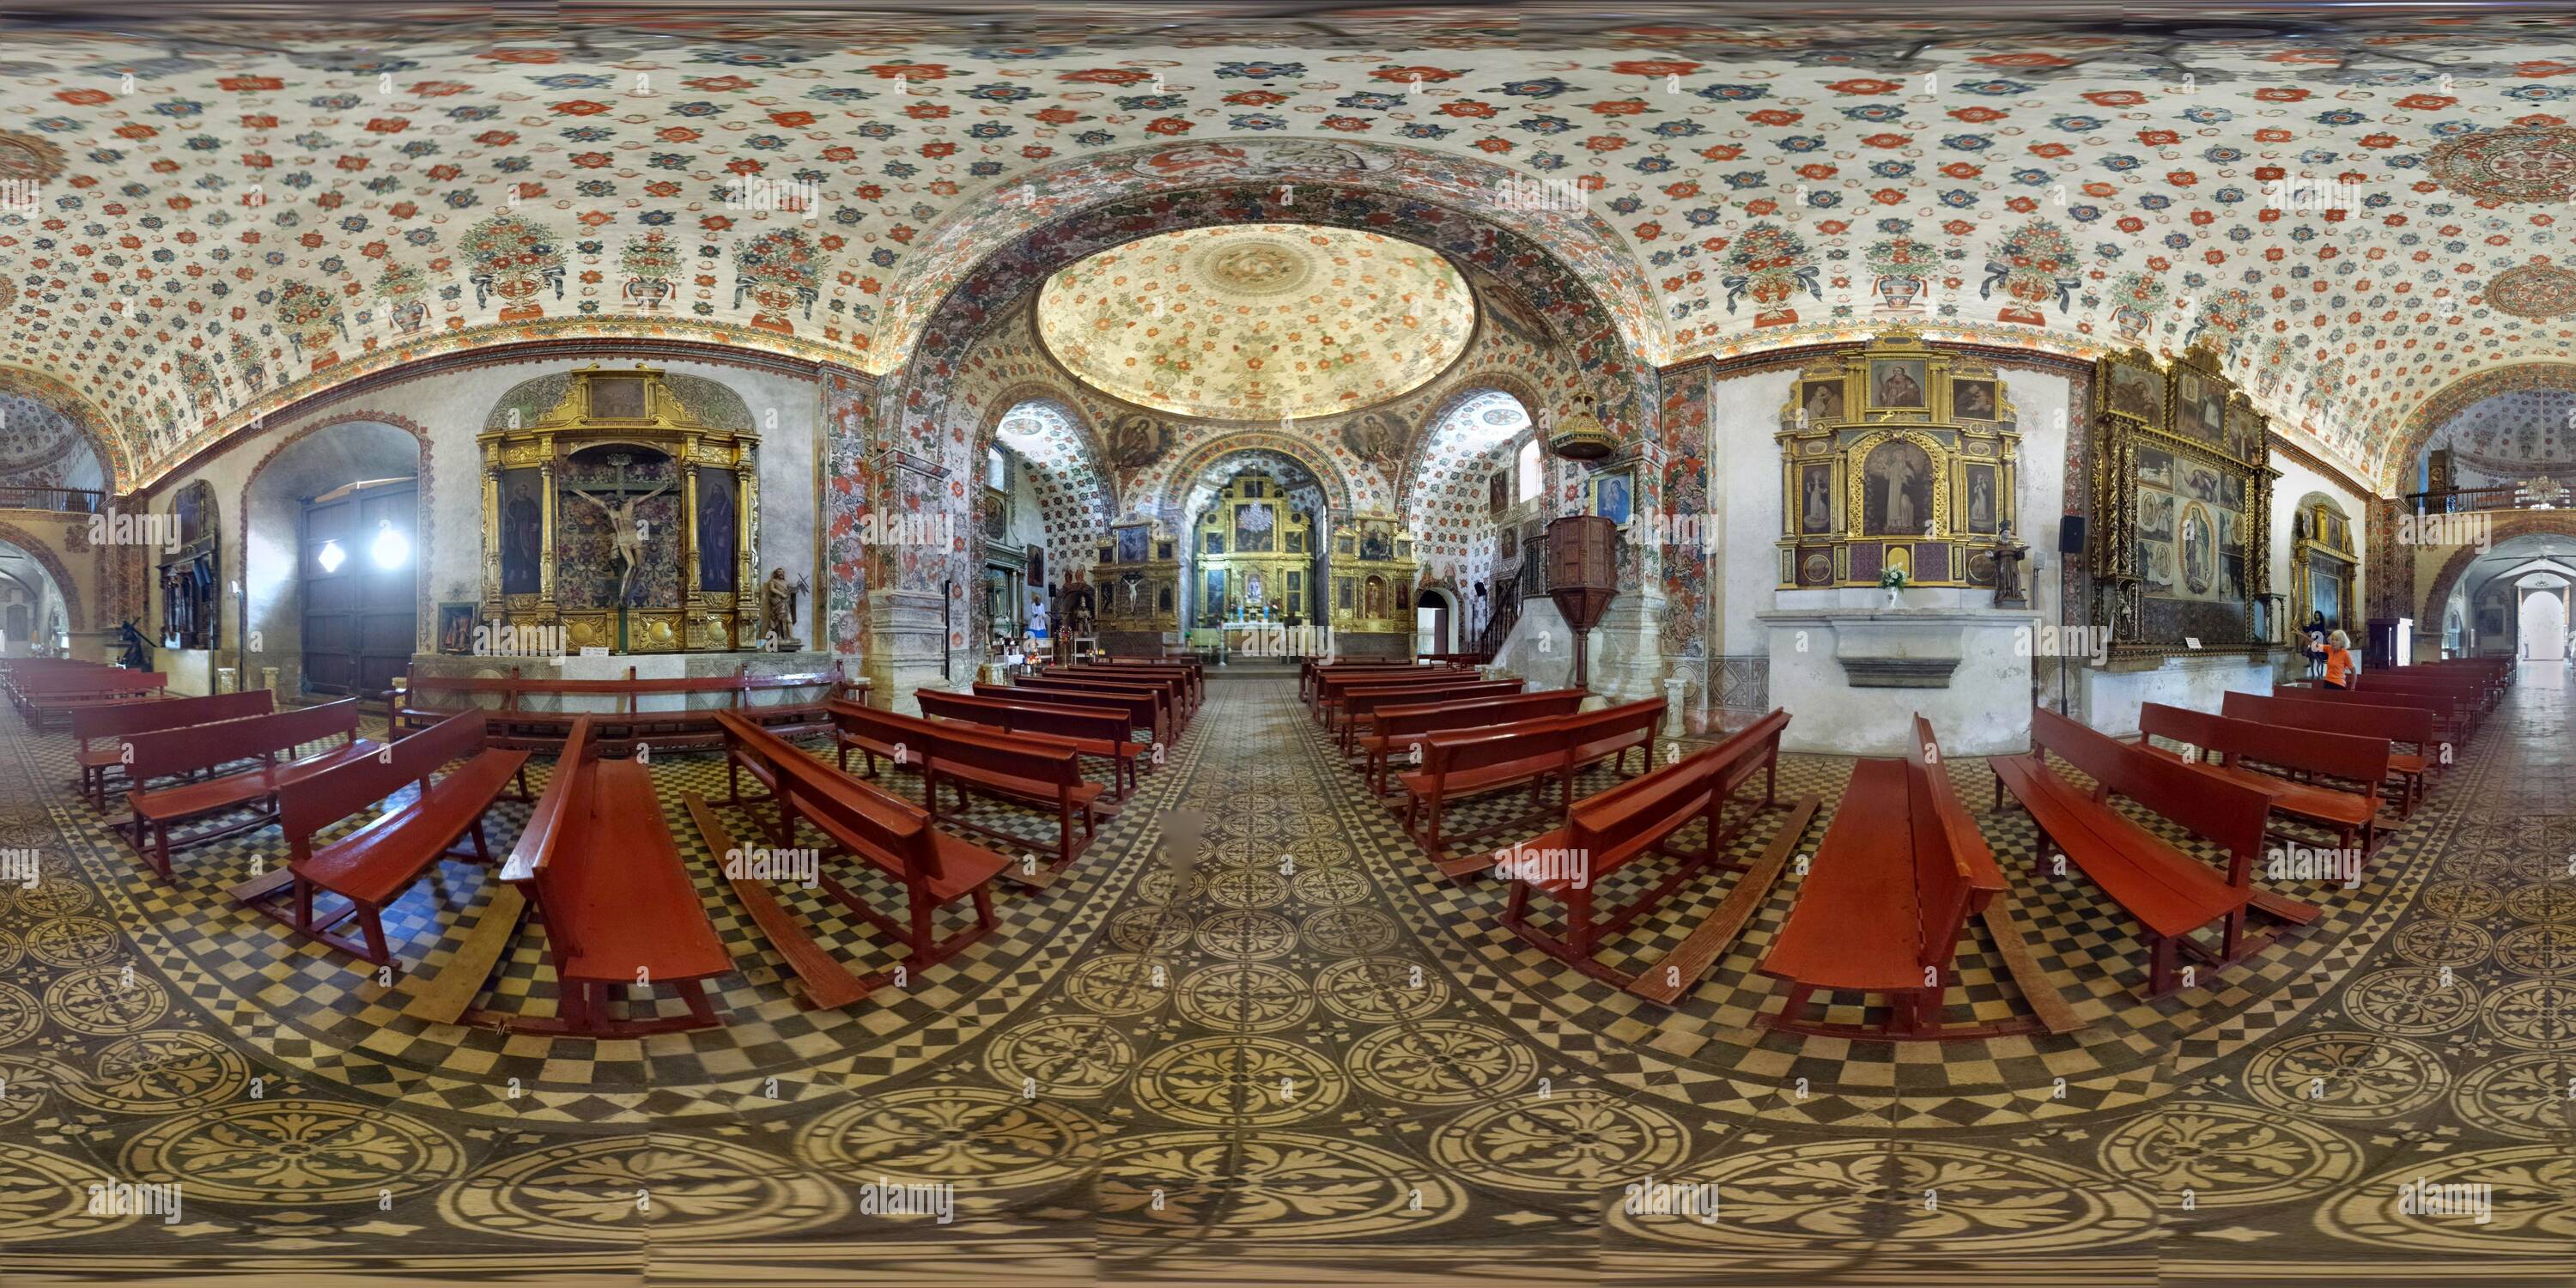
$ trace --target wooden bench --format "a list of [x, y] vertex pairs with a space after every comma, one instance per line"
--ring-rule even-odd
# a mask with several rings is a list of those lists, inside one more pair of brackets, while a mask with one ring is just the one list
[[[267, 689], [252, 689], [229, 694], [99, 706], [74, 710], [70, 728], [79, 745], [76, 760], [81, 770], [79, 790], [88, 798], [94, 810], [104, 812], [111, 774], [122, 778], [123, 739], [132, 735], [273, 713], [273, 695]], [[116, 739], [103, 745], [94, 745], [105, 739]]]
[[1057, 688], [1061, 685], [1120, 693], [1134, 693], [1139, 690], [1161, 697], [1164, 720], [1177, 735], [1190, 725], [1190, 681], [1188, 677], [1136, 670], [1102, 670], [1098, 667], [1052, 667], [1020, 678], [1020, 682], [1040, 688]]
[[[413, 675], [387, 694], [389, 738], [434, 725], [462, 709], [485, 712], [492, 746], [552, 753], [561, 745], [574, 719], [588, 714], [593, 745], [609, 756], [629, 756], [638, 742], [666, 749], [709, 748], [723, 743], [713, 718], [719, 710], [734, 710], [791, 738], [819, 733], [830, 727], [821, 707], [830, 699], [865, 693], [868, 681], [848, 679], [837, 660], [828, 671], [754, 676], [744, 662], [731, 675], [642, 679], [631, 664], [622, 680], [579, 680], [524, 675], [518, 665], [505, 677]], [[527, 698], [614, 700], [614, 711], [540, 711], [525, 705]], [[804, 691], [800, 699], [754, 704], [753, 695]], [[645, 709], [646, 699], [679, 703], [673, 709]], [[689, 707], [690, 700], [718, 700], [722, 705]]]
[[1113, 680], [1122, 675], [1130, 676], [1175, 679], [1181, 681], [1180, 696], [1189, 714], [1193, 715], [1204, 706], [1204, 673], [1195, 663], [1156, 663], [1111, 659], [1107, 661], [1043, 668], [1047, 671], [1079, 675], [1096, 674]]
[[2287, 681], [2275, 688], [2296, 688], [2300, 697], [2312, 692], [2330, 695], [2358, 693], [2434, 701], [2447, 718], [2459, 741], [2464, 743], [2476, 734], [2485, 717], [2483, 692], [2474, 679], [2396, 676], [2385, 673], [2371, 673], [2354, 677], [2353, 687], [2337, 691], [2315, 681]]
[[40, 732], [67, 719], [77, 710], [160, 699], [167, 686], [167, 676], [159, 672], [141, 672], [105, 667], [99, 672], [45, 676], [22, 683], [14, 692], [19, 712], [31, 730]]
[[[292, 856], [288, 865], [234, 887], [233, 899], [286, 924], [298, 934], [382, 967], [394, 962], [380, 915], [442, 858], [468, 859], [488, 866], [492, 861], [483, 817], [524, 769], [529, 752], [484, 748], [484, 720], [479, 713], [463, 712], [378, 751], [285, 784], [278, 792], [278, 816]], [[416, 783], [416, 797], [337, 840], [315, 848], [314, 835]], [[316, 892], [336, 895], [343, 905], [326, 917], [316, 917]], [[333, 927], [355, 917], [364, 942], [333, 933]], [[281, 893], [291, 895], [292, 910], [272, 906]], [[470, 835], [472, 851], [454, 848]], [[438, 771], [459, 760], [456, 767], [433, 780]]]
[[1519, 678], [1358, 687], [1344, 690], [1331, 727], [1339, 750], [1345, 757], [1353, 753], [1356, 738], [1364, 731], [1374, 731], [1375, 713], [1383, 706], [1409, 706], [1507, 696], [1522, 693], [1526, 685]]
[[[1512, 877], [1502, 924], [1543, 952], [1624, 990], [1635, 991], [1641, 979], [1657, 985], [1648, 996], [1686, 992], [1748, 918], [1734, 918], [1750, 901], [1728, 900], [1702, 922], [1728, 914], [1734, 925], [1711, 944], [1695, 930], [1676, 950], [1635, 976], [1600, 962], [1594, 955], [1600, 943], [1658, 907], [1685, 883], [1714, 867], [1744, 873], [1767, 890], [1816, 806], [1813, 797], [1782, 828], [1764, 862], [1749, 866], [1724, 857], [1725, 846], [1765, 810], [1774, 807], [1779, 736], [1790, 718], [1778, 709], [1720, 743], [1575, 803], [1560, 827], [1494, 855], [1496, 869]], [[1607, 878], [1652, 854], [1677, 861], [1652, 887], [1595, 921], [1595, 897]], [[1564, 903], [1563, 933], [1551, 933], [1530, 920], [1530, 904], [1540, 895]], [[1696, 820], [1706, 823], [1704, 842], [1696, 849], [1674, 849], [1673, 837]], [[1737, 799], [1759, 773], [1765, 795], [1758, 799]], [[1729, 806], [1742, 807], [1730, 824]]]
[[[599, 758], [587, 715], [574, 717], [549, 780], [500, 875], [519, 889], [543, 922], [561, 996], [557, 1016], [483, 1016], [518, 1031], [610, 1038], [629, 1038], [717, 1025], [703, 981], [734, 971], [723, 941], [717, 936], [664, 819], [646, 763]], [[686, 1015], [618, 1018], [612, 1010], [616, 989], [671, 985], [688, 1007]]]
[[1008, 876], [1035, 889], [1047, 885], [1096, 838], [1103, 786], [1084, 779], [1076, 750], [883, 711], [836, 701], [828, 706], [835, 725], [840, 767], [846, 772], [849, 750], [862, 751], [868, 779], [876, 777], [875, 759], [882, 755], [900, 765], [919, 765], [924, 776], [924, 801], [933, 824], [961, 828], [1037, 854], [1049, 852], [1029, 838], [978, 822], [963, 814], [942, 814], [940, 787], [949, 787], [963, 810], [970, 794], [1055, 811], [1058, 837], [1047, 865], [1040, 870], [1034, 857]]
[[1380, 707], [1375, 713], [1374, 733], [1359, 738], [1355, 744], [1364, 755], [1366, 780], [1373, 796], [1385, 797], [1388, 763], [1400, 755], [1413, 764], [1419, 764], [1421, 739], [1430, 733], [1471, 730], [1535, 719], [1575, 715], [1590, 692], [1580, 689], [1564, 689], [1497, 697]]
[[1183, 728], [1173, 687], [1168, 683], [1125, 683], [1107, 680], [1069, 677], [1061, 674], [1048, 673], [1014, 677], [1015, 686], [1041, 694], [1086, 694], [1146, 699], [1152, 703], [1150, 727], [1155, 731], [1155, 741], [1163, 741], [1178, 734]]
[[[859, 979], [826, 954], [763, 885], [738, 879], [732, 885], [759, 924], [804, 981], [814, 1006], [846, 1005], [890, 983], [907, 987], [911, 974], [943, 962], [991, 932], [998, 925], [990, 883], [1011, 864], [1005, 856], [938, 829], [928, 811], [819, 762], [767, 730], [729, 714], [719, 720], [727, 738], [728, 760], [741, 764], [768, 789], [786, 820], [784, 844], [794, 842], [800, 821], [813, 824], [830, 843], [829, 854], [857, 859], [904, 889], [908, 913], [901, 922], [877, 911], [861, 896], [826, 873], [818, 879], [823, 889], [849, 910], [906, 947], [900, 966]], [[974, 923], [942, 938], [936, 925], [939, 912], [963, 900], [972, 906]], [[709, 833], [710, 849], [721, 856], [729, 848], [719, 833]], [[710, 821], [693, 802], [703, 829]]]
[[[2280, 727], [2384, 739], [2390, 741], [2389, 778], [2397, 788], [2401, 818], [2411, 814], [2413, 806], [2425, 796], [2427, 776], [2439, 770], [2434, 714], [2428, 710], [2306, 700], [2231, 691], [2223, 696], [2221, 714], [2229, 718], [2256, 721]], [[2413, 745], [2413, 752], [2396, 751], [2396, 744]]]
[[2466, 723], [2459, 713], [2459, 700], [2449, 697], [2435, 697], [2375, 690], [2366, 695], [2354, 691], [2282, 685], [2271, 696], [2304, 702], [2375, 708], [2381, 707], [2424, 711], [2433, 717], [2437, 738], [2442, 749], [2455, 749], [2465, 744]]
[[1149, 747], [1166, 744], [1167, 728], [1163, 722], [1161, 704], [1152, 694], [1099, 692], [1070, 689], [1044, 689], [1008, 684], [977, 682], [971, 687], [975, 696], [1117, 712], [1128, 717], [1130, 729], [1144, 729]]
[[[2037, 1014], [1968, 1026], [1952, 1026], [1943, 1019], [1943, 996], [1958, 981], [1954, 966], [1957, 944], [1971, 916], [1982, 916], [2008, 888], [1979, 829], [1955, 797], [1930, 724], [1917, 713], [1907, 754], [1899, 759], [1858, 759], [1831, 822], [1776, 939], [1758, 969], [1791, 985], [1780, 1011], [1761, 1017], [1766, 1027], [1813, 1035], [1884, 1041], [1980, 1039], [2034, 1032], [2042, 1022]], [[1803, 1016], [1816, 991], [1885, 995], [1888, 1013], [1881, 1024], [1841, 1024]], [[2056, 996], [2043, 979], [2037, 982], [2042, 997]]]
[[[1561, 822], [1571, 804], [1574, 778], [1591, 765], [1614, 761], [1614, 772], [1626, 775], [1625, 758], [1630, 748], [1640, 752], [1640, 773], [1651, 767], [1651, 742], [1666, 708], [1663, 699], [1649, 699], [1587, 713], [1429, 736], [1424, 742], [1423, 765], [1397, 775], [1407, 795], [1402, 812], [1406, 829], [1446, 876], [1459, 880], [1492, 866], [1491, 854], [1478, 852], [1452, 858], [1443, 846], [1519, 827], [1545, 817]], [[1526, 785], [1534, 807], [1520, 816], [1458, 835], [1443, 836], [1445, 810], [1457, 801]], [[1547, 803], [1544, 790], [1552, 780], [1557, 787], [1556, 800]]]
[[1124, 714], [1101, 710], [979, 696], [922, 688], [914, 694], [925, 716], [962, 722], [1039, 741], [1063, 740], [1085, 756], [1110, 760], [1113, 780], [1110, 796], [1121, 801], [1136, 788], [1139, 758], [1148, 755], [1152, 748], [1129, 740], [1130, 727]]
[[1408, 662], [1370, 662], [1328, 661], [1310, 658], [1301, 662], [1299, 670], [1299, 696], [1301, 701], [1311, 701], [1318, 680], [1322, 675], [1336, 673], [1355, 673], [1365, 671], [1409, 671], [1415, 669], [1413, 664]]
[[[2350, 849], [2358, 833], [2364, 854], [2376, 846], [2381, 784], [2389, 773], [2390, 745], [2388, 740], [2259, 723], [2157, 703], [2143, 704], [2139, 745], [2150, 754], [2192, 764], [2203, 772], [2231, 779], [2268, 794], [2273, 810], [2335, 833], [2337, 846]], [[2299, 781], [2258, 770], [2258, 763], [2310, 776], [2310, 781]], [[2158, 737], [2184, 744], [2199, 754], [2189, 755], [2147, 741]], [[2357, 784], [2358, 790], [2341, 790], [2312, 780], [2317, 776]], [[2284, 842], [2309, 839], [2269, 831]]]
[[[359, 699], [350, 698], [323, 705], [207, 725], [137, 734], [123, 739], [120, 757], [127, 770], [130, 842], [164, 880], [171, 876], [170, 852], [265, 826], [276, 820], [275, 799], [282, 786], [381, 750], [384, 745], [358, 736]], [[195, 833], [174, 844], [170, 829], [187, 821], [247, 809], [254, 815], [235, 824]], [[160, 787], [148, 786], [155, 780], [212, 769], [245, 759], [260, 759], [261, 766], [247, 771]], [[304, 758], [278, 762], [306, 744], [341, 738], [341, 746]]]
[[[2183, 985], [2177, 970], [2177, 950], [2187, 949], [2214, 964], [2230, 964], [2254, 950], [2244, 924], [2252, 899], [2251, 872], [2262, 845], [2270, 798], [2252, 787], [2209, 776], [2094, 731], [2043, 708], [2033, 709], [2033, 752], [1988, 758], [1996, 777], [1998, 805], [2006, 789], [2029, 812], [2045, 840], [2033, 860], [2043, 880], [2051, 875], [2040, 865], [2051, 842], [2109, 898], [2138, 922], [2150, 949], [2147, 997], [2160, 997]], [[2115, 792], [2212, 844], [2228, 857], [2224, 876], [2110, 807]], [[2089, 793], [2058, 776], [2045, 762], [2052, 752], [2097, 784]], [[2212, 923], [2222, 927], [2221, 948], [2213, 954], [2190, 937]]]
[[1471, 682], [1486, 678], [1474, 670], [1425, 667], [1374, 672], [1337, 672], [1319, 676], [1310, 709], [1318, 725], [1329, 728], [1346, 694], [1356, 688]]

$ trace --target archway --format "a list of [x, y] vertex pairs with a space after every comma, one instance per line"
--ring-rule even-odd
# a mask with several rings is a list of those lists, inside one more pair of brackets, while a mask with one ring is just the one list
[[1454, 591], [1445, 587], [1425, 587], [1419, 591], [1415, 604], [1417, 618], [1416, 655], [1442, 654], [1460, 651], [1465, 626]]
[[[418, 431], [369, 415], [315, 426], [282, 444], [261, 462], [244, 487], [236, 521], [241, 525], [239, 603], [240, 646], [250, 667], [275, 666], [287, 692], [363, 693], [384, 688], [421, 647], [421, 604], [437, 579], [457, 589], [481, 584], [476, 550], [463, 554], [464, 567], [439, 568], [431, 524], [432, 488]], [[245, 688], [259, 677], [244, 674]]]
[[2542, 574], [2523, 578], [2517, 584], [2518, 592], [2516, 656], [2525, 662], [2546, 664], [2554, 667], [2567, 657], [2568, 582], [2555, 576]]
[[47, 563], [32, 552], [7, 541], [0, 541], [0, 657], [25, 657], [33, 655], [59, 655], [68, 645], [68, 620], [62, 591]]
[[1175, 472], [1174, 483], [1188, 482], [1188, 492], [1168, 511], [1176, 516], [1171, 529], [1179, 538], [1182, 596], [1179, 620], [1190, 628], [1211, 627], [1224, 613], [1224, 597], [1213, 590], [1202, 574], [1212, 554], [1200, 532], [1201, 520], [1220, 496], [1246, 475], [1259, 475], [1276, 486], [1289, 512], [1305, 516], [1311, 540], [1294, 596], [1283, 593], [1263, 596], [1282, 600], [1289, 614], [1302, 621], [1327, 621], [1329, 609], [1325, 602], [1331, 542], [1338, 511], [1330, 502], [1331, 482], [1315, 473], [1307, 460], [1272, 448], [1239, 443], [1185, 474]]

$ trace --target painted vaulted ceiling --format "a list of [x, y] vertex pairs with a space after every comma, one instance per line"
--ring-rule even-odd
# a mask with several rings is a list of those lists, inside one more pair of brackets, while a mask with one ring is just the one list
[[702, 333], [882, 371], [902, 363], [937, 298], [1003, 234], [1040, 223], [1061, 202], [1150, 174], [1135, 158], [1278, 139], [1364, 157], [1373, 182], [1408, 184], [1416, 157], [1488, 163], [1509, 182], [1422, 190], [1529, 233], [1581, 267], [1640, 353], [1659, 362], [1867, 333], [1909, 319], [1935, 334], [2086, 349], [2213, 339], [2289, 433], [2393, 483], [2398, 429], [2419, 400], [2466, 373], [2568, 348], [2576, 273], [2558, 223], [2576, 189], [2576, 32], [2555, 17], [2319, 17], [2291, 22], [1950, 19], [1918, 22], [1610, 17], [1570, 4], [1231, 17], [1220, 6], [1100, 7], [982, 21], [899, 15], [686, 16], [667, 11], [344, 27], [217, 19], [0, 32], [0, 362], [74, 393], [65, 415], [102, 433], [119, 485], [145, 482], [295, 396], [422, 352], [525, 335]]

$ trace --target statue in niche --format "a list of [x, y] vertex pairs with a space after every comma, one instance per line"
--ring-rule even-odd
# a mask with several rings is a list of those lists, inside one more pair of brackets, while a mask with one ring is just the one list
[[[666, 480], [662, 485], [641, 497], [630, 497], [614, 506], [577, 487], [567, 489], [594, 506], [608, 519], [614, 548], [622, 566], [616, 602], [621, 605], [629, 604], [635, 575], [641, 566], [644, 550], [645, 536], [634, 517], [635, 507], [668, 491], [671, 484]], [[608, 458], [617, 470], [619, 485], [622, 492], [626, 465], [633, 459], [623, 453]]]

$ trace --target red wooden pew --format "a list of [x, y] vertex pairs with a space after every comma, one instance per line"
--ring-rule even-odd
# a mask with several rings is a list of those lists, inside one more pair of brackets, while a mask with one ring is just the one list
[[[1791, 985], [1780, 1012], [1762, 1017], [1768, 1028], [1825, 1036], [1885, 1040], [1961, 1040], [2030, 1032], [2036, 1024], [2027, 1018], [1970, 1027], [1949, 1027], [1942, 1018], [1944, 992], [1958, 981], [1953, 966], [1959, 935], [2007, 887], [1978, 828], [1954, 796], [1929, 723], [1917, 714], [1908, 753], [1901, 759], [1859, 759], [1784, 925], [1758, 969]], [[1840, 1024], [1807, 1019], [1801, 1013], [1817, 990], [1885, 995], [1889, 1014], [1879, 1026]]]
[[[1998, 782], [1998, 805], [2006, 789], [2030, 814], [2047, 842], [2053, 842], [2105, 895], [2137, 919], [2150, 946], [2147, 997], [2161, 996], [2182, 986], [2176, 959], [2183, 948], [2216, 965], [2237, 961], [2258, 946], [2246, 938], [2246, 912], [2253, 899], [2251, 873], [2262, 846], [2270, 799], [2254, 788], [2212, 777], [2094, 731], [2044, 708], [2033, 709], [2033, 752], [1988, 758]], [[2107, 803], [2114, 792], [2171, 821], [2218, 848], [2228, 859], [2224, 876], [2122, 815]], [[2089, 793], [2058, 776], [2045, 762], [2052, 752], [2097, 784]], [[2199, 928], [2221, 926], [2221, 948], [2214, 954], [2190, 938]], [[2034, 869], [2047, 877], [2035, 854]]]
[[[129, 777], [130, 841], [164, 879], [171, 875], [170, 851], [265, 826], [276, 820], [275, 799], [282, 786], [378, 751], [385, 745], [358, 736], [358, 699], [350, 698], [323, 705], [207, 725], [131, 735], [123, 740], [121, 756]], [[187, 821], [248, 809], [253, 815], [243, 821], [187, 836], [174, 847], [169, 831]], [[154, 780], [215, 768], [253, 757], [263, 762], [256, 769], [155, 788]], [[341, 738], [341, 745], [304, 758], [278, 762], [307, 744]]]
[[[703, 981], [733, 972], [731, 957], [713, 928], [665, 821], [645, 763], [598, 758], [586, 715], [572, 721], [546, 787], [500, 874], [525, 894], [546, 926], [548, 950], [561, 987], [556, 1017], [512, 1016], [508, 1024], [517, 1030], [608, 1038], [629, 1038], [717, 1025]], [[616, 992], [632, 986], [655, 987], [670, 984], [687, 1005], [687, 1015], [618, 1018], [610, 1009]]]
[[1016, 685], [978, 682], [973, 685], [973, 695], [1023, 702], [1036, 702], [1052, 706], [1071, 706], [1119, 712], [1128, 716], [1131, 729], [1146, 729], [1149, 746], [1167, 742], [1167, 727], [1163, 721], [1161, 703], [1152, 694], [1097, 692], [1080, 690], [1027, 688]]
[[900, 764], [921, 766], [926, 805], [933, 824], [965, 829], [1019, 848], [1046, 853], [1036, 842], [1012, 832], [983, 824], [964, 814], [942, 814], [939, 789], [949, 787], [962, 810], [970, 793], [1055, 812], [1059, 833], [1049, 861], [1042, 871], [1033, 858], [1010, 876], [1024, 884], [1043, 888], [1096, 838], [1103, 786], [1084, 779], [1077, 752], [1066, 746], [1044, 744], [835, 701], [828, 708], [836, 727], [840, 765], [846, 772], [848, 751], [862, 751], [868, 779], [876, 776], [875, 759], [882, 755]]
[[[79, 743], [77, 762], [81, 769], [80, 789], [96, 810], [103, 812], [111, 773], [122, 779], [122, 739], [132, 735], [273, 713], [273, 694], [262, 688], [228, 694], [98, 706], [75, 710], [71, 715], [72, 732]], [[118, 740], [94, 746], [107, 738]]]
[[[286, 924], [299, 934], [382, 967], [393, 963], [380, 915], [443, 857], [493, 862], [483, 824], [486, 812], [524, 768], [529, 752], [485, 748], [482, 714], [468, 711], [368, 755], [282, 785], [278, 793], [280, 827], [289, 842], [291, 863], [233, 888], [234, 899]], [[314, 835], [416, 783], [420, 791], [412, 800], [377, 817], [356, 831], [316, 848]], [[327, 917], [316, 917], [316, 893], [338, 895], [342, 906]], [[333, 933], [333, 927], [355, 917], [364, 942]], [[270, 903], [282, 890], [291, 895], [291, 911]], [[470, 852], [455, 847], [469, 835], [474, 846]]]
[[1018, 701], [921, 688], [915, 696], [925, 716], [971, 724], [1037, 741], [1063, 741], [1086, 756], [1110, 760], [1113, 774], [1112, 798], [1122, 800], [1135, 789], [1138, 774], [1137, 761], [1151, 749], [1128, 739], [1130, 727], [1124, 714], [1087, 708]]
[[[2191, 764], [2201, 772], [2233, 780], [2267, 794], [2272, 810], [2335, 832], [2337, 847], [2350, 848], [2358, 832], [2364, 854], [2376, 846], [2380, 786], [2389, 773], [2389, 740], [2264, 724], [2157, 703], [2143, 704], [2139, 745], [2150, 754]], [[2359, 790], [2343, 790], [2312, 781], [2299, 782], [2254, 768], [2254, 763], [2357, 784]], [[2146, 741], [2158, 736], [2198, 750], [2196, 760]], [[2272, 832], [2285, 842], [2308, 839]]]
[[[1408, 831], [1446, 876], [1459, 880], [1492, 866], [1492, 855], [1481, 852], [1451, 857], [1444, 846], [1522, 826], [1544, 817], [1561, 820], [1571, 804], [1573, 781], [1587, 767], [1608, 761], [1624, 776], [1626, 752], [1639, 752], [1641, 773], [1651, 767], [1651, 741], [1666, 709], [1663, 699], [1649, 699], [1588, 713], [1429, 736], [1424, 742], [1424, 764], [1397, 776], [1407, 795], [1402, 814]], [[1444, 811], [1458, 801], [1526, 785], [1535, 808], [1523, 815], [1462, 834], [1443, 837]], [[1545, 789], [1552, 780], [1557, 788], [1554, 802], [1547, 802]]]
[[1354, 687], [1343, 692], [1331, 725], [1341, 754], [1351, 755], [1357, 736], [1374, 729], [1376, 712], [1384, 706], [1409, 706], [1515, 695], [1524, 691], [1524, 682], [1518, 679], [1500, 679]]
[[[726, 735], [729, 760], [743, 766], [766, 787], [787, 819], [781, 843], [793, 843], [800, 821], [813, 824], [830, 843], [829, 854], [847, 856], [874, 869], [904, 889], [908, 915], [901, 922], [876, 911], [860, 895], [825, 873], [821, 886], [847, 909], [906, 947], [901, 969], [916, 973], [945, 960], [990, 933], [998, 925], [990, 883], [1010, 865], [1007, 857], [938, 829], [926, 810], [819, 762], [773, 734], [727, 712], [718, 722]], [[937, 915], [962, 900], [972, 905], [974, 923], [942, 938], [937, 931]], [[833, 994], [834, 1004], [844, 1004], [896, 979], [894, 970], [872, 975]], [[803, 936], [783, 922], [785, 911], [772, 907], [773, 916], [762, 916], [774, 942]]]
[[1589, 692], [1581, 689], [1565, 689], [1498, 697], [1380, 707], [1375, 714], [1375, 733], [1360, 738], [1356, 744], [1366, 757], [1365, 772], [1372, 795], [1385, 796], [1388, 765], [1392, 759], [1418, 764], [1421, 740], [1430, 733], [1470, 730], [1542, 718], [1575, 715]]
[[[2441, 754], [2435, 735], [2435, 718], [2430, 710], [2304, 700], [2231, 691], [2223, 697], [2221, 714], [2230, 718], [2258, 721], [2281, 727], [2387, 739], [2393, 744], [2389, 760], [2390, 777], [2397, 787], [2401, 818], [2410, 814], [2414, 805], [2424, 797], [2428, 775], [2438, 771]], [[2413, 752], [2395, 750], [2397, 744], [2412, 745]]]

